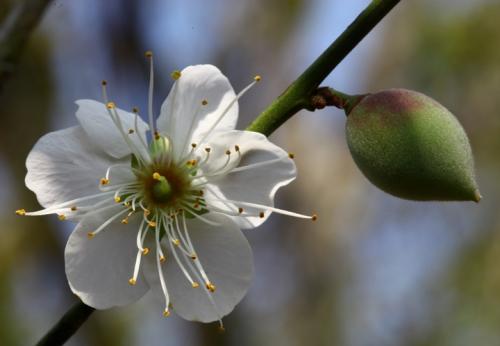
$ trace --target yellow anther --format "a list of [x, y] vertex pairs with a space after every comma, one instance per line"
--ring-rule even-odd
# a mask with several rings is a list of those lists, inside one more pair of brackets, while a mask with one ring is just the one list
[[95, 233], [93, 232], [88, 232], [87, 235], [88, 239], [92, 239], [95, 235]]
[[162, 255], [162, 257], [161, 255], [159, 259], [161, 263], [165, 262], [166, 260], [165, 256]]
[[121, 220], [121, 223], [124, 224], [128, 224], [129, 220], [128, 222], [128, 218], [125, 218]]
[[196, 254], [193, 254], [189, 257], [193, 260], [196, 260], [197, 258]]
[[106, 105], [107, 108], [110, 109], [114, 109], [116, 106], [114, 102], [108, 102]]
[[200, 285], [196, 282], [192, 282], [192, 287], [194, 288], [198, 288], [199, 286]]
[[133, 107], [132, 110], [132, 112], [137, 114], [138, 112], [139, 114], [139, 109], [137, 107]]
[[130, 278], [128, 281], [129, 284], [133, 286], [136, 284], [136, 280], [134, 278]]
[[144, 249], [143, 247], [142, 253], [143, 255], [147, 255], [149, 252], [149, 248], [145, 247]]
[[181, 76], [181, 72], [178, 70], [174, 70], [171, 74], [171, 78], [175, 80], [178, 80]]
[[106, 86], [107, 85], [107, 81], [106, 80], [102, 80], [101, 83], [102, 86]]
[[178, 239], [173, 239], [172, 242], [174, 245], [179, 246], [180, 244], [180, 240]]
[[153, 228], [157, 226], [157, 223], [154, 221], [148, 221], [148, 225]]
[[151, 212], [149, 211], [151, 210], [145, 209], [144, 210], [144, 216], [149, 216]]
[[102, 185], [106, 185], [109, 184], [109, 179], [105, 178], [101, 178], [100, 180], [100, 184]]
[[260, 218], [264, 218], [264, 214], [265, 216], [264, 212], [260, 212], [259, 215]]
[[257, 82], [261, 81], [262, 77], [260, 75], [256, 75], [254, 78], [255, 81]]
[[164, 318], [165, 317], [169, 317], [170, 315], [170, 311], [167, 309], [165, 309], [163, 313]]
[[58, 219], [62, 221], [66, 220], [66, 216], [63, 214], [59, 214], [58, 217]]
[[128, 202], [124, 202], [123, 205], [127, 207], [129, 207], [131, 205], [130, 202], [126, 201]]
[[128, 132], [128, 134], [133, 134], [135, 132], [134, 129], [129, 129]]
[[214, 291], [215, 293], [216, 287], [213, 283], [209, 282], [207, 282], [206, 285], [207, 290], [208, 290], [213, 293]]
[[159, 140], [160, 138], [160, 136], [158, 132], [156, 131], [155, 130], [154, 135], [155, 140]]
[[196, 143], [192, 143], [191, 145], [193, 149], [197, 147], [197, 144]]
[[149, 50], [145, 52], [145, 57], [147, 58], [151, 58], [153, 56], [153, 52]]
[[311, 217], [312, 222], [313, 221], [316, 221], [318, 218], [317, 214], [313, 214]]
[[210, 147], [206, 147], [205, 150], [207, 153], [210, 153], [211, 149]]
[[232, 154], [231, 153], [231, 151], [230, 150], [226, 150], [225, 154], [228, 155]]
[[26, 214], [26, 210], [24, 209], [19, 209], [15, 211], [16, 214], [22, 216], [24, 216]]
[[204, 107], [205, 106], [208, 104], [208, 100], [204, 99], [201, 101], [201, 103]]
[[294, 159], [295, 155], [293, 153], [289, 153], [288, 155], [290, 159]]
[[238, 208], [238, 213], [241, 213], [239, 214], [243, 213], [244, 209], [241, 207]]
[[157, 172], [154, 172], [152, 176], [153, 178], [154, 179], [159, 181], [159, 179], [160, 181], [162, 176]]
[[121, 197], [120, 196], [116, 196], [115, 198], [114, 196], [114, 200], [116, 203], [120, 203], [121, 199]]
[[240, 150], [240, 149], [239, 145], [235, 145], [234, 147], [236, 152], [239, 152]]
[[77, 209], [77, 207], [75, 206], [73, 206], [69, 209], [72, 211], [76, 211]]

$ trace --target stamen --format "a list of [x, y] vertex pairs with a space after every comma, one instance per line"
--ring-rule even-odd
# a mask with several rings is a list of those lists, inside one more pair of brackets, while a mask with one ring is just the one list
[[119, 212], [111, 217], [98, 227], [95, 231], [94, 231], [88, 233], [92, 233], [92, 237], [96, 235], [104, 229], [111, 223], [129, 210], [126, 209]]
[[148, 59], [150, 63], [150, 78], [149, 82], [148, 101], [148, 116], [150, 129], [151, 133], [156, 133], [155, 125], [154, 121], [153, 112], [153, 102], [154, 80], [154, 74], [153, 53], [150, 51], [146, 51], [145, 55]]
[[212, 293], [214, 293], [216, 289], [216, 287], [213, 283], [209, 282], [206, 285], [207, 290], [208, 290]]
[[213, 221], [209, 220], [202, 216], [198, 214], [196, 209], [193, 208], [193, 207], [186, 203], [183, 203], [183, 206], [187, 209], [188, 209], [189, 214], [193, 216], [210, 225], [218, 227], [218, 226], [222, 226], [220, 224]]
[[228, 174], [233, 173], [244, 171], [251, 169], [253, 169], [264, 166], [283, 161], [283, 158], [275, 158], [277, 159], [272, 159], [242, 166], [236, 167], [231, 170], [227, 172]]
[[26, 210], [24, 209], [19, 209], [15, 211], [16, 214], [22, 216], [26, 215]]
[[149, 153], [149, 150], [147, 145], [146, 144], [145, 139], [143, 139], [139, 131], [138, 130], [139, 109], [136, 107], [134, 107], [132, 111], [133, 111], [134, 115], [134, 129], [141, 143], [146, 151], [147, 152]]
[[[315, 220], [317, 219], [317, 214], [311, 215], [306, 215], [293, 212], [281, 209], [260, 204], [233, 200], [220, 198], [215, 196], [216, 195], [212, 193], [214, 196], [213, 201], [216, 201], [236, 204], [237, 205], [241, 205], [253, 208], [262, 209], [266, 211], [270, 211], [289, 216], [300, 218]], [[205, 198], [206, 201], [209, 202], [210, 198], [209, 199]], [[260, 212], [259, 216], [262, 217], [261, 214]]]
[[[144, 164], [147, 161], [148, 157], [145, 159], [142, 155], [140, 150], [136, 147], [135, 142], [131, 141], [130, 136], [126, 134], [120, 117], [113, 102], [108, 102], [108, 107], [108, 112], [112, 120], [122, 136], [129, 148], [139, 161]], [[110, 104], [112, 104], [112, 107], [109, 107]]]
[[114, 124], [118, 129], [120, 133], [132, 152], [135, 154], [138, 159], [142, 161], [143, 159], [140, 153], [135, 146], [135, 145], [125, 133], [121, 120], [116, 110], [116, 106], [114, 102], [110, 102], [108, 98], [106, 86], [107, 82], [102, 84], [102, 92], [104, 101], [109, 114], [111, 119]]
[[101, 178], [100, 180], [100, 184], [103, 185], [108, 185], [109, 183], [109, 179], [105, 178]]
[[171, 78], [175, 80], [176, 82], [181, 76], [181, 71], [177, 70], [174, 70], [171, 74]]
[[170, 312], [169, 311], [169, 305], [170, 301], [168, 291], [166, 286], [162, 268], [161, 269], [160, 256], [164, 256], [163, 255], [160, 248], [160, 238], [159, 240], [160, 230], [158, 226], [155, 230], [156, 253], [156, 258], [158, 274], [159, 275], [160, 283], [165, 299], [165, 306], [164, 313], [163, 313], [165, 317], [169, 316]]
[[[188, 281], [189, 281], [192, 286], [196, 283], [194, 281], [191, 277], [189, 273], [184, 266], [177, 253], [176, 248], [174, 248], [173, 243], [174, 243], [172, 239], [171, 240], [170, 245], [171, 251], [179, 267]], [[165, 225], [165, 229], [169, 230], [168, 231], [167, 233], [168, 235], [170, 239], [172, 235], [171, 232], [173, 232], [173, 228], [171, 223]]]
[[288, 155], [290, 159], [294, 159], [295, 157], [296, 156], [292, 153], [289, 153]]
[[[193, 260], [202, 278], [205, 283], [206, 284], [210, 283], [210, 281], [204, 270], [202, 265], [200, 261], [199, 261], [196, 256]], [[186, 214], [182, 213], [182, 223], [187, 243], [189, 246], [189, 248], [193, 250], [194, 253], [194, 248], [190, 238], [189, 233], [187, 228], [185, 215]], [[214, 305], [215, 307], [215, 302]]]
[[224, 109], [203, 137], [199, 142], [201, 143], [205, 141], [205, 140], [212, 132], [217, 126], [225, 115], [228, 113], [231, 108], [239, 99], [259, 81], [261, 80], [260, 76], [256, 76], [253, 82], [251, 83], [241, 91], [236, 96]]

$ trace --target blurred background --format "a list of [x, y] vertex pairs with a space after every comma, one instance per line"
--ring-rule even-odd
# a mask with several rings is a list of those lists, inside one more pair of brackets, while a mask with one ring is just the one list
[[[311, 113], [302, 111], [272, 135], [272, 140], [295, 154], [300, 176], [293, 184], [279, 191], [277, 205], [283, 208], [308, 213], [315, 210], [321, 218], [315, 223], [274, 215], [264, 226], [246, 233], [255, 253], [256, 276], [247, 296], [225, 320], [226, 333], [218, 333], [216, 324], [206, 325], [185, 321], [175, 316], [165, 320], [147, 296], [132, 306], [94, 313], [67, 345], [339, 345], [343, 346], [412, 345], [500, 345], [500, 159], [500, 43], [500, 1], [421, 0], [401, 2], [377, 28], [354, 50], [324, 83], [348, 93], [360, 93], [395, 87], [414, 89], [426, 93], [448, 107], [458, 117], [470, 137], [483, 199], [480, 203], [419, 203], [394, 198], [372, 187], [353, 164], [344, 139], [344, 112], [331, 108]], [[258, 73], [264, 80], [241, 100], [239, 128], [243, 128], [296, 78], [356, 16], [370, 1], [366, 0], [287, 0], [229, 1], [54, 0], [21, 57], [19, 68], [0, 93], [0, 345], [33, 345], [75, 301], [65, 279], [63, 253], [72, 224], [59, 222], [56, 217], [16, 218], [13, 211], [21, 207], [31, 210], [39, 208], [34, 195], [24, 186], [25, 158], [40, 135], [76, 124], [74, 100], [85, 98], [100, 99], [100, 81], [107, 78], [111, 95], [123, 108], [146, 107], [148, 69], [143, 53], [149, 49], [155, 51], [156, 75], [155, 107], [156, 111], [171, 87], [170, 72], [195, 63], [214, 63], [227, 75], [236, 90], [242, 89]], [[0, 24], [16, 0], [0, 1]]]

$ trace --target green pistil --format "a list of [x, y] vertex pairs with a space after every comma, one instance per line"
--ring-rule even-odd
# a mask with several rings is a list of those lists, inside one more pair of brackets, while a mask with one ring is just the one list
[[153, 177], [156, 181], [153, 187], [152, 194], [155, 201], [159, 203], [166, 203], [170, 201], [173, 195], [173, 191], [171, 186], [165, 177], [157, 173], [154, 173]]

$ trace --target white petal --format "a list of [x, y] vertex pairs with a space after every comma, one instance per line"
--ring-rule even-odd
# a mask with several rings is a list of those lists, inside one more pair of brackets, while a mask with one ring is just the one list
[[77, 126], [46, 134], [40, 138], [29, 154], [26, 161], [27, 171], [25, 182], [27, 187], [36, 193], [39, 203], [46, 208], [74, 199], [99, 193], [98, 187], [100, 178], [104, 177], [109, 166], [120, 163], [125, 165], [113, 169], [111, 176], [113, 183], [119, 183], [133, 179], [133, 175], [130, 169], [128, 160], [117, 160], [104, 153], [91, 142], [81, 127]]
[[[274, 206], [274, 197], [278, 189], [294, 180], [296, 176], [296, 168], [294, 163], [287, 152], [272, 143], [263, 134], [246, 131], [231, 131], [214, 138], [212, 144], [214, 156], [210, 158], [210, 164], [208, 171], [216, 171], [223, 159], [215, 157], [218, 152], [220, 156], [226, 149], [232, 149], [232, 155], [238, 155], [234, 151], [234, 144], [240, 147], [241, 159], [237, 164], [236, 170], [247, 165], [257, 165], [247, 170], [231, 172], [225, 175], [210, 178], [206, 196], [207, 200], [214, 197], [265, 205], [270, 207]], [[245, 206], [219, 202], [215, 203], [209, 202], [219, 208], [234, 212], [241, 206], [245, 209], [245, 213], [253, 213], [258, 216], [249, 217], [233, 216], [233, 220], [242, 228], [255, 228], [264, 222], [270, 213], [265, 213], [265, 218], [260, 218], [258, 214], [262, 209], [249, 208]], [[259, 167], [258, 165], [267, 161], [272, 161]]]
[[[180, 269], [171, 253], [166, 251], [167, 260], [162, 266], [174, 311], [182, 317], [188, 320], [207, 322], [215, 321], [230, 313], [246, 294], [253, 275], [253, 259], [251, 250], [247, 240], [237, 226], [227, 218], [221, 215], [210, 214], [210, 219], [222, 225], [215, 227], [204, 223], [196, 219], [187, 220], [190, 235], [197, 254], [210, 280], [216, 286], [216, 290], [213, 294], [206, 290], [202, 281], [199, 288], [192, 288]], [[164, 304], [164, 298], [161, 290], [156, 265], [150, 257], [144, 264], [145, 276], [152, 290], [158, 298], [160, 303]], [[208, 294], [213, 297], [216, 307], [209, 301]]]
[[[79, 107], [76, 113], [77, 119], [91, 140], [104, 151], [115, 158], [122, 158], [132, 152], [119, 130], [112, 120], [105, 105], [102, 103], [92, 100], [78, 100], [76, 102]], [[128, 129], [134, 129], [135, 114], [116, 108], [119, 117], [123, 125], [125, 133], [139, 150], [142, 155], [147, 154], [146, 150], [138, 138], [139, 133], [145, 140], [146, 132], [149, 126], [140, 118], [138, 118], [137, 126], [139, 131], [132, 134], [128, 134]]]
[[[235, 93], [228, 80], [214, 65], [196, 65], [188, 67], [181, 71], [181, 76], [175, 83], [171, 91], [161, 107], [161, 113], [157, 121], [157, 125], [160, 132], [168, 135], [173, 142], [176, 158], [183, 154], [189, 147], [191, 143], [199, 141], [217, 121], [224, 110], [236, 97]], [[227, 131], [235, 128], [238, 116], [238, 105], [236, 101], [215, 128], [215, 131]], [[207, 100], [208, 104], [203, 107], [202, 100]]]
[[148, 291], [149, 287], [140, 273], [135, 286], [131, 286], [128, 281], [132, 275], [137, 251], [136, 244], [136, 235], [139, 224], [136, 217], [135, 222], [130, 221], [127, 226], [120, 223], [113, 223], [90, 240], [87, 236], [88, 232], [97, 228], [102, 220], [86, 219], [79, 223], [69, 239], [65, 251], [65, 261], [66, 273], [71, 289], [86, 304], [98, 309], [105, 309], [110, 307], [127, 305], [139, 299]]

